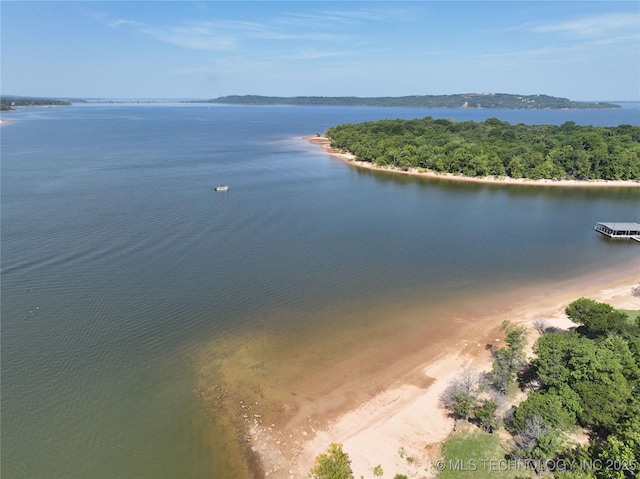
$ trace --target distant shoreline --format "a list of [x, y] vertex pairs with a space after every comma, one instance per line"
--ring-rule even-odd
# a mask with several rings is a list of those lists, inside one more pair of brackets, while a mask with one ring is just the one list
[[618, 103], [574, 101], [568, 99], [541, 94], [527, 95], [496, 93], [464, 93], [460, 94], [361, 97], [355, 96], [295, 96], [291, 97], [252, 95], [230, 95], [217, 98], [208, 101], [212, 103], [247, 105], [297, 105], [320, 106], [391, 107], [478, 109], [509, 109], [542, 110], [597, 109], [617, 109], [622, 107]]
[[431, 178], [449, 181], [483, 183], [491, 184], [510, 185], [540, 186], [601, 188], [610, 187], [640, 187], [640, 181], [626, 180], [591, 180], [587, 181], [573, 180], [561, 180], [543, 179], [539, 180], [527, 179], [519, 179], [507, 177], [471, 177], [446, 173], [439, 173], [429, 170], [410, 168], [406, 170], [388, 166], [383, 167], [375, 165], [369, 162], [357, 161], [354, 155], [331, 148], [329, 138], [323, 135], [317, 136], [304, 136], [303, 139], [314, 145], [319, 145], [325, 153], [337, 158], [357, 168], [414, 176]]

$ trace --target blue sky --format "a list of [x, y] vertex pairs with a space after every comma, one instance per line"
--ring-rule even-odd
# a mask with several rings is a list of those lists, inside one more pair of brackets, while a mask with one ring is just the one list
[[640, 100], [640, 1], [531, 1], [414, 1], [410, 2], [218, 1], [108, 1], [1, 1], [1, 93], [6, 94], [75, 97], [144, 98], [213, 98], [230, 94], [353, 96], [392, 96], [429, 94], [482, 93], [548, 94], [578, 100]]

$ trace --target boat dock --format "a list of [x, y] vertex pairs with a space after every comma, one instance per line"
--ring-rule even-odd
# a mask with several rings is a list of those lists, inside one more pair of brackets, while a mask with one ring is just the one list
[[597, 222], [594, 228], [597, 231], [613, 239], [631, 239], [640, 242], [640, 223], [613, 223]]

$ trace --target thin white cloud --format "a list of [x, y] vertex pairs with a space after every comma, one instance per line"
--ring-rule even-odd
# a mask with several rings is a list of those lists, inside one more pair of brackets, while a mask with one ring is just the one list
[[344, 42], [348, 39], [346, 35], [329, 33], [325, 31], [315, 32], [308, 29], [301, 31], [265, 23], [238, 21], [211, 21], [191, 22], [180, 25], [169, 26], [151, 25], [124, 19], [106, 20], [105, 22], [108, 26], [114, 28], [126, 27], [150, 36], [167, 43], [194, 50], [223, 51], [233, 51], [239, 49], [248, 42], [255, 41], [299, 41], [322, 42]]
[[210, 25], [204, 24], [179, 27], [148, 27], [141, 30], [145, 33], [161, 41], [189, 49], [215, 51], [231, 51], [237, 49], [238, 45], [235, 38], [228, 35], [222, 34]]
[[609, 45], [634, 42], [637, 48], [639, 45], [639, 35], [629, 35], [625, 36], [611, 37], [599, 39], [592, 42], [593, 45], [603, 46], [604, 45]]
[[593, 16], [555, 22], [529, 24], [530, 31], [537, 33], [557, 33], [572, 37], [583, 38], [601, 38], [609, 36], [618, 36], [622, 33], [627, 32], [635, 32], [635, 39], [640, 35], [640, 16], [631, 14], [607, 14], [603, 15]]
[[130, 27], [141, 27], [145, 25], [141, 22], [124, 19], [117, 19], [108, 22], [108, 25], [115, 28], [123, 26]]
[[311, 49], [304, 49], [288, 55], [270, 57], [270, 60], [277, 61], [295, 61], [314, 60], [328, 58], [335, 58], [352, 56], [356, 53], [346, 50], [330, 51]]
[[391, 16], [389, 12], [385, 12], [378, 10], [352, 10], [348, 11], [328, 10], [323, 10], [315, 13], [303, 13], [293, 12], [285, 14], [277, 21], [282, 24], [309, 27], [325, 28], [330, 25], [343, 24], [352, 24], [357, 22], [368, 21], [366, 22], [376, 21], [380, 22], [385, 21], [389, 21]]
[[515, 61], [519, 63], [537, 61], [544, 61], [548, 63], [567, 63], [574, 62], [579, 63], [583, 62], [582, 57], [578, 53], [584, 50], [578, 46], [568, 46], [564, 47], [550, 46], [546, 46], [538, 48], [500, 52], [494, 52], [483, 54], [470, 54], [465, 56], [468, 58], [481, 60], [485, 62], [510, 62]]
[[534, 22], [527, 23], [497, 31], [492, 33], [523, 31], [531, 33], [541, 40], [541, 46], [537, 48], [488, 52], [483, 54], [469, 55], [468, 57], [497, 62], [509, 62], [511, 58], [523, 61], [553, 63], [592, 63], [597, 51], [602, 52], [602, 47], [614, 45], [618, 47], [617, 54], [625, 47], [630, 46], [637, 49], [640, 42], [640, 16], [625, 14], [607, 14], [596, 16], [588, 16], [558, 21]]

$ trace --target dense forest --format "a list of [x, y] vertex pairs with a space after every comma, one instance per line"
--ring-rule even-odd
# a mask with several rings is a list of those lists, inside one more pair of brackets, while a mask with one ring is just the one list
[[451, 95], [419, 95], [396, 97], [334, 97], [314, 96], [280, 97], [252, 95], [234, 95], [217, 98], [209, 101], [213, 103], [236, 104], [274, 105], [318, 105], [351, 106], [402, 107], [427, 108], [486, 108], [509, 109], [602, 109], [621, 108], [620, 105], [600, 102], [581, 102], [545, 95], [484, 94], [455, 94]]
[[640, 180], [640, 127], [629, 125], [610, 127], [580, 126], [570, 121], [560, 125], [538, 125], [512, 124], [493, 118], [480, 122], [467, 121], [463, 122], [427, 117], [413, 120], [385, 120], [355, 124], [345, 124], [329, 128], [326, 133], [333, 148], [354, 154], [357, 160], [403, 169], [416, 168], [475, 177], [496, 176], [508, 176], [513, 178], [599, 180]]

